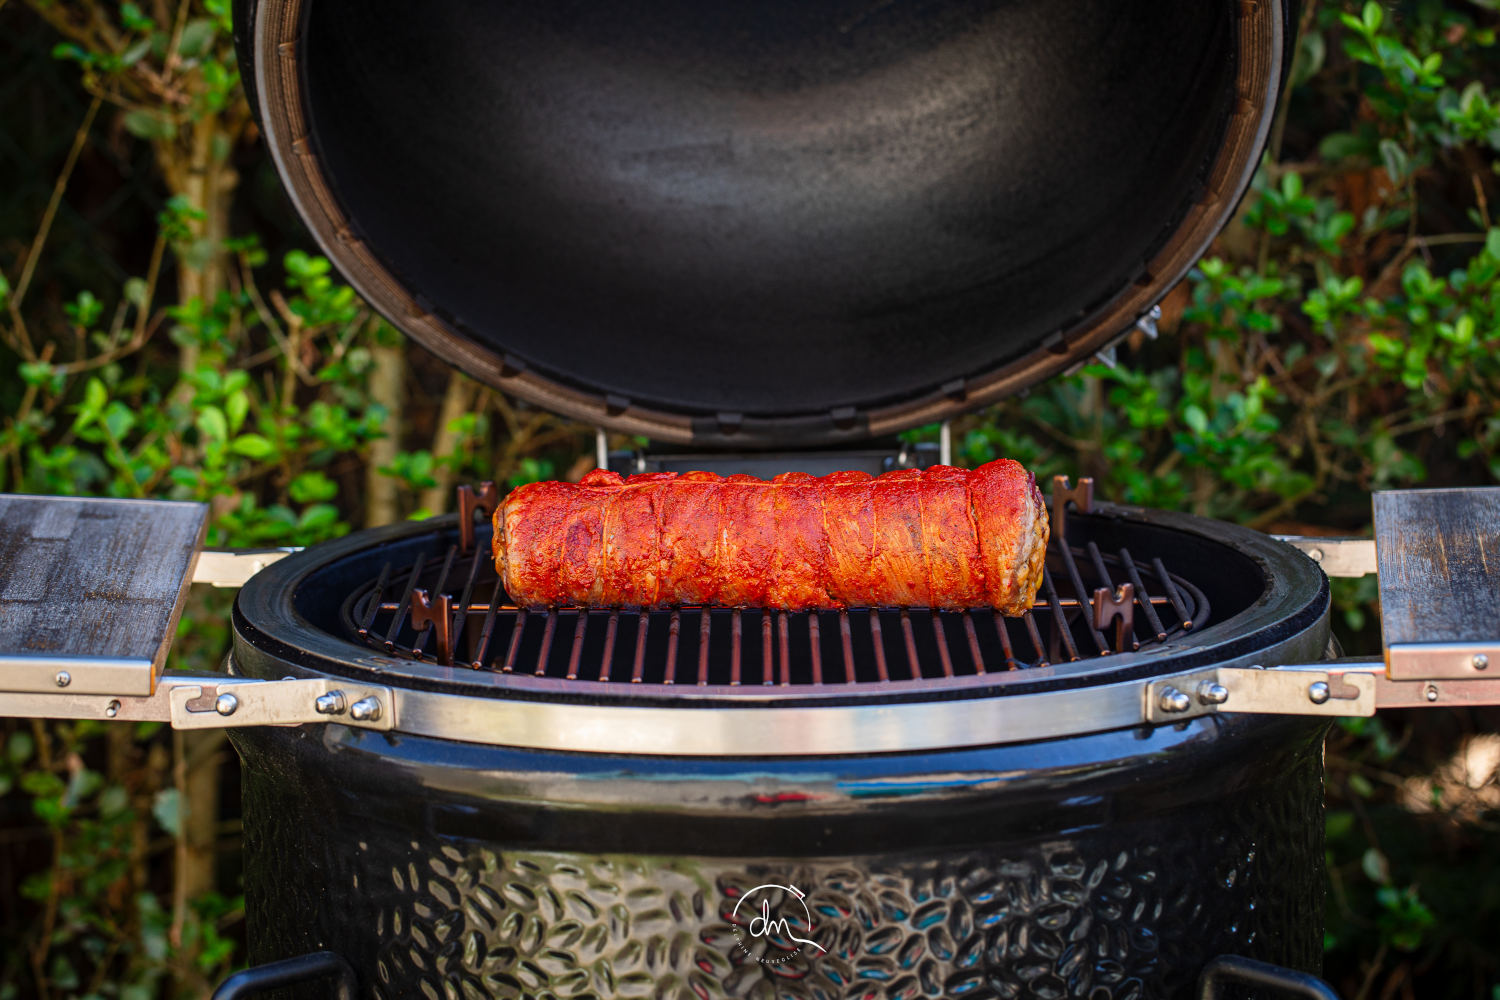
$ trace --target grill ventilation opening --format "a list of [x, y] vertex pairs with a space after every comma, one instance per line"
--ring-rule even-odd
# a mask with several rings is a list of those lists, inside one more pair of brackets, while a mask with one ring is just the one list
[[1137, 559], [1126, 547], [1104, 551], [1091, 540], [1077, 546], [1068, 542], [1066, 504], [1071, 500], [1085, 513], [1092, 502], [1087, 479], [1071, 490], [1061, 476], [1053, 494], [1053, 534], [1036, 606], [1020, 618], [1005, 618], [986, 608], [949, 611], [886, 608], [809, 612], [697, 607], [650, 611], [626, 608], [525, 609], [513, 606], [500, 586], [490, 553], [490, 527], [473, 525], [474, 512], [493, 502], [494, 492], [460, 492], [461, 532], [440, 555], [420, 555], [409, 565], [384, 564], [377, 578], [356, 590], [343, 605], [343, 624], [348, 633], [373, 649], [406, 659], [589, 683], [721, 686], [879, 685], [1020, 670], [1110, 655], [1168, 641], [1208, 621], [1208, 600], [1190, 581], [1172, 573], [1159, 557]]

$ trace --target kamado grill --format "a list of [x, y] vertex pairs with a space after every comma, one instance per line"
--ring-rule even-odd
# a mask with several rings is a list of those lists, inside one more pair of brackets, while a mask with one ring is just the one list
[[[1500, 495], [1484, 490], [1376, 494], [1376, 541], [1284, 540], [1185, 515], [1095, 502], [1088, 481], [1055, 484], [1045, 578], [1033, 611], [1011, 620], [982, 609], [518, 608], [488, 559], [494, 486], [461, 489], [458, 515], [370, 530], [300, 552], [200, 553], [203, 509], [184, 504], [4, 497], [3, 713], [169, 721], [178, 728], [230, 727], [242, 761], [250, 969], [216, 995], [423, 997], [1213, 997], [1246, 990], [1321, 998], [1322, 740], [1328, 718], [1394, 705], [1490, 704], [1496, 589], [1482, 558], [1500, 531]], [[236, 9], [243, 76], [282, 179], [306, 223], [348, 279], [404, 331], [484, 381], [552, 410], [654, 442], [641, 455], [599, 455], [622, 470], [809, 471], [930, 465], [930, 454], [884, 446], [890, 435], [1016, 393], [1153, 325], [1153, 304], [1185, 273], [1230, 215], [1258, 160], [1285, 69], [1289, 16], [1282, 2], [1035, 0], [912, 3], [405, 5], [243, 0]], [[227, 677], [159, 671], [187, 581], [242, 584]], [[1325, 573], [1373, 573], [1379, 556], [1385, 661], [1331, 660]]]

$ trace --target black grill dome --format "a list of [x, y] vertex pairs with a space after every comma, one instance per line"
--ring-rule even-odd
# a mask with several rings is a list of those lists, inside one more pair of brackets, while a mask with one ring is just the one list
[[241, 36], [269, 146], [298, 208], [339, 268], [396, 324], [471, 373], [556, 411], [667, 441], [743, 448], [839, 441], [922, 423], [1009, 394], [1090, 354], [1141, 317], [1205, 249], [1250, 179], [1279, 88], [1285, 17], [1281, 0], [1247, 4], [1234, 0], [934, 0], [897, 4], [836, 0], [726, 4], [679, 0], [531, 3], [367, 1], [358, 7], [288, 0], [242, 5]]

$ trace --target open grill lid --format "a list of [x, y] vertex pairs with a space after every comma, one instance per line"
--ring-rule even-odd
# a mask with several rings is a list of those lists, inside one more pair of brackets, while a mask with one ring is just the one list
[[675, 0], [629, 3], [362, 3], [358, 9], [307, 0], [239, 0], [236, 12], [244, 75], [283, 183], [320, 244], [351, 283], [398, 327], [473, 376], [558, 413], [665, 442], [734, 449], [838, 443], [931, 422], [1018, 392], [1097, 352], [1133, 325], [1184, 274], [1229, 217], [1257, 163], [1280, 87], [1288, 29], [1285, 0], [1194, 0], [1122, 5], [1112, 0], [930, 0], [896, 5], [847, 0], [714, 4]]

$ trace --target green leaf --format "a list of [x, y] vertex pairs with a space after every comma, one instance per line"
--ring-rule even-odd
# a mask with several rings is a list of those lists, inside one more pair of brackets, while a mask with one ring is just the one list
[[338, 513], [336, 508], [329, 504], [320, 503], [307, 507], [298, 519], [297, 526], [304, 530], [319, 530], [329, 527], [338, 521]]
[[1323, 159], [1331, 161], [1340, 161], [1365, 154], [1369, 148], [1368, 142], [1360, 136], [1346, 132], [1334, 132], [1325, 136], [1318, 145], [1318, 153]]
[[315, 470], [303, 473], [294, 478], [288, 488], [288, 494], [293, 501], [300, 503], [306, 503], [331, 500], [337, 493], [337, 485], [320, 471]]
[[201, 435], [206, 442], [221, 443], [228, 439], [229, 433], [226, 419], [222, 410], [215, 406], [208, 406], [199, 411], [195, 423]]
[[18, 372], [25, 383], [30, 386], [44, 386], [52, 377], [52, 366], [45, 362], [24, 362], [18, 366]]
[[1183, 420], [1196, 435], [1201, 436], [1205, 434], [1208, 428], [1208, 419], [1203, 409], [1198, 404], [1188, 404], [1183, 411]]
[[164, 830], [175, 837], [180, 835], [182, 814], [180, 796], [176, 788], [168, 788], [157, 792], [153, 799], [152, 814]]
[[1327, 51], [1325, 38], [1322, 33], [1316, 30], [1310, 30], [1299, 36], [1293, 71], [1292, 87], [1298, 86], [1315, 76], [1323, 67]]
[[231, 433], [238, 433], [243, 424], [249, 409], [249, 396], [244, 390], [237, 390], [229, 395], [225, 402], [225, 411]]
[[103, 382], [98, 377], [92, 377], [86, 385], [84, 399], [78, 410], [78, 420], [75, 427], [87, 424], [97, 417], [107, 403], [108, 397], [108, 392]]
[[275, 445], [267, 438], [259, 434], [249, 433], [240, 435], [233, 440], [230, 447], [233, 452], [254, 459], [264, 459], [276, 453]]
[[107, 818], [117, 816], [124, 812], [129, 806], [129, 795], [125, 788], [119, 785], [110, 785], [101, 792], [98, 799], [98, 803], [101, 815]]
[[1390, 882], [1390, 874], [1389, 863], [1384, 854], [1374, 847], [1370, 847], [1364, 853], [1361, 859], [1361, 867], [1365, 875], [1372, 881], [1385, 886]]
[[1379, 29], [1383, 21], [1383, 8], [1374, 0], [1367, 0], [1364, 6], [1361, 19], [1365, 30], [1372, 34]]
[[155, 22], [143, 13], [138, 4], [131, 2], [125, 2], [120, 5], [120, 13], [122, 22], [128, 30], [140, 32], [146, 32], [155, 27]]
[[7, 741], [6, 752], [8, 759], [15, 764], [23, 764], [31, 758], [35, 748], [34, 740], [30, 734], [21, 730], [17, 730], [11, 734]]
[[1410, 158], [1406, 150], [1393, 139], [1385, 138], [1380, 141], [1378, 146], [1382, 162], [1391, 178], [1392, 182], [1399, 185], [1404, 182], [1410, 171]]
[[140, 39], [125, 49], [121, 56], [122, 64], [127, 67], [131, 66], [150, 53], [151, 47], [150, 37]]
[[148, 305], [148, 294], [149, 288], [145, 280], [133, 276], [125, 281], [123, 287], [123, 295], [126, 301], [140, 309], [145, 309]]
[[175, 138], [177, 130], [176, 125], [170, 118], [159, 113], [143, 109], [136, 109], [126, 113], [123, 119], [123, 124], [127, 131], [139, 138], [150, 140], [169, 140]]
[[131, 409], [118, 399], [110, 403], [103, 414], [103, 424], [111, 436], [117, 441], [122, 440], [135, 424], [136, 418]]
[[189, 21], [183, 29], [178, 48], [178, 52], [183, 58], [190, 59], [196, 58], [204, 54], [212, 44], [217, 31], [217, 26], [214, 20], [209, 18], [197, 18]]

